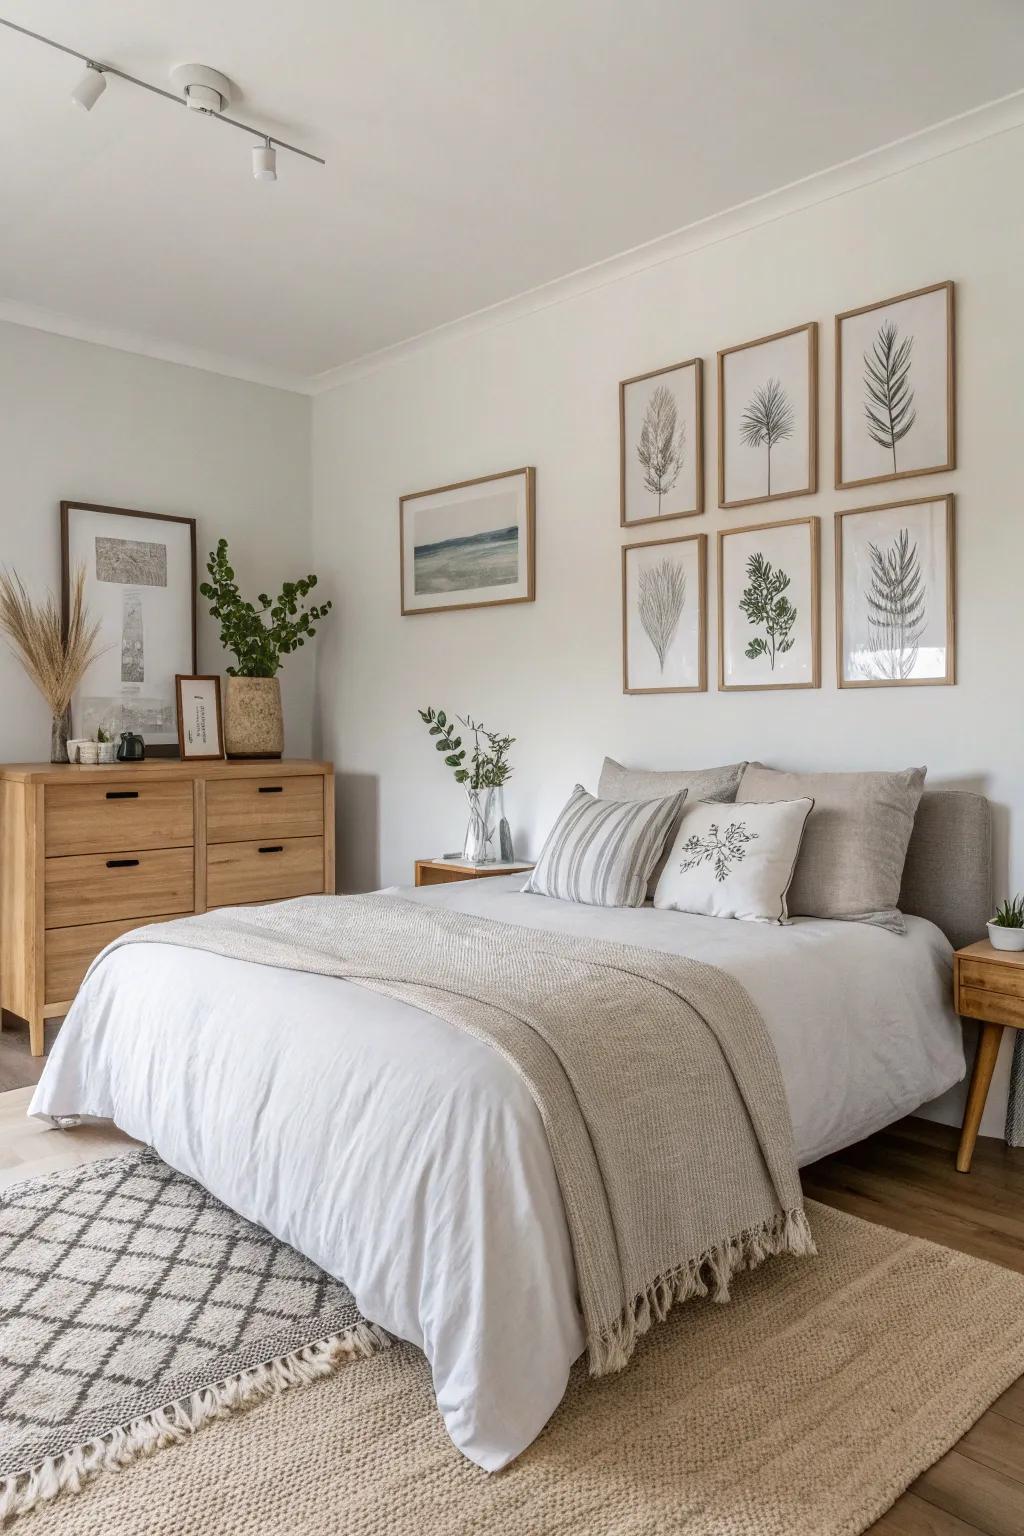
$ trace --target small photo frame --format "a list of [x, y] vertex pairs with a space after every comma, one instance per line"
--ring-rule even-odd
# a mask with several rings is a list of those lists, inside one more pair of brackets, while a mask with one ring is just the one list
[[400, 497], [400, 576], [402, 616], [533, 601], [535, 596], [535, 470], [530, 466]]
[[820, 688], [820, 517], [811, 517], [718, 531], [719, 690]]
[[817, 487], [818, 329], [816, 321], [718, 352], [718, 443], [719, 507], [732, 508], [814, 493]]
[[219, 675], [175, 675], [179, 752], [182, 760], [218, 760], [224, 757], [223, 732]]
[[836, 315], [835, 483], [838, 488], [854, 487], [955, 469], [955, 423], [954, 283], [947, 281]]
[[840, 688], [955, 685], [955, 509], [952, 494], [842, 511], [836, 514], [836, 591], [837, 677]]
[[701, 515], [704, 509], [703, 432], [703, 365], [700, 357], [619, 382], [620, 440], [620, 525], [624, 527], [663, 522], [672, 518]]
[[623, 655], [623, 692], [629, 694], [669, 693], [703, 691], [707, 688], [706, 645], [706, 585], [707, 535], [699, 534], [622, 547]]

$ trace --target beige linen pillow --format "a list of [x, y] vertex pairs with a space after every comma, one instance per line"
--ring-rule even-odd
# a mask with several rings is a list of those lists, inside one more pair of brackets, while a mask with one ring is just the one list
[[788, 898], [789, 913], [873, 923], [899, 933], [906, 931], [898, 906], [903, 868], [927, 769], [914, 768], [899, 772], [844, 772], [794, 773], [775, 770], [756, 762], [748, 764], [742, 776], [737, 797], [738, 802], [762, 802], [811, 797], [815, 808], [809, 817]]
[[[682, 791], [687, 793], [690, 800], [710, 802], [731, 802], [735, 800], [740, 779], [746, 764], [742, 763], [704, 769], [686, 770], [648, 770], [628, 768], [607, 756], [603, 764], [597, 793], [601, 799], [622, 800], [645, 800], [659, 798]], [[652, 897], [665, 864], [665, 858], [672, 843], [672, 834], [666, 842], [666, 851], [652, 872], [647, 895]]]
[[793, 877], [804, 829], [815, 802], [809, 798], [779, 803], [739, 803], [725, 807], [720, 803], [688, 802], [684, 805], [680, 824], [655, 892], [654, 907], [710, 916], [768, 923], [788, 922], [786, 894]]

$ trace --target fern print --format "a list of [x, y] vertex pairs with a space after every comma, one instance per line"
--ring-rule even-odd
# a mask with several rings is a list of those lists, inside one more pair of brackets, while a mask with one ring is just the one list
[[891, 451], [894, 475], [897, 471], [896, 445], [908, 435], [917, 420], [910, 377], [913, 336], [909, 335], [898, 341], [898, 327], [893, 321], [885, 321], [879, 329], [871, 353], [864, 353], [866, 399], [864, 407], [869, 436], [876, 444]]
[[740, 438], [745, 445], [756, 448], [767, 447], [767, 495], [771, 496], [771, 457], [773, 446], [791, 437], [795, 426], [795, 415], [789, 398], [779, 379], [772, 377], [762, 386], [755, 390], [743, 413], [740, 422]]
[[752, 627], [764, 627], [765, 635], [752, 638], [744, 650], [747, 658], [753, 660], [766, 656], [773, 671], [778, 656], [792, 649], [796, 641], [792, 632], [798, 613], [785, 595], [790, 585], [789, 575], [766, 560], [761, 551], [748, 556], [746, 569], [749, 583], [742, 593], [739, 605]]
[[872, 675], [885, 680], [901, 681], [911, 677], [918, 658], [919, 648], [926, 621], [925, 589], [920, 566], [917, 543], [911, 540], [909, 529], [903, 528], [889, 546], [882, 548], [873, 543], [868, 545], [871, 571], [870, 584], [865, 594], [868, 622], [871, 634]]
[[665, 658], [677, 631], [685, 602], [686, 590], [686, 577], [682, 564], [665, 557], [654, 567], [641, 567], [638, 576], [638, 613], [643, 628], [658, 658], [660, 671], [664, 672]]
[[681, 852], [686, 856], [680, 866], [680, 873], [686, 873], [712, 860], [715, 881], [723, 883], [733, 871], [733, 867], [745, 859], [747, 846], [760, 836], [756, 833], [748, 832], [746, 822], [731, 822], [721, 832], [718, 823], [710, 824], [706, 840], [693, 834], [684, 844]]

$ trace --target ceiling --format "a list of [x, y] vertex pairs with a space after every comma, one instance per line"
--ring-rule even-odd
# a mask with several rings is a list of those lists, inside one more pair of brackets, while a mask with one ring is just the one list
[[226, 72], [241, 89], [233, 113], [327, 158], [326, 170], [280, 152], [277, 184], [255, 183], [243, 134], [177, 109], [114, 78], [90, 115], [71, 108], [68, 93], [82, 71], [78, 62], [0, 28], [0, 218], [0, 301], [59, 313], [84, 327], [107, 328], [305, 380], [1018, 90], [1024, 83], [1024, 5], [1014, 0], [522, 0], [305, 0], [289, 6], [262, 0], [176, 0], [173, 6], [106, 0], [0, 0], [0, 14], [164, 87], [174, 64], [200, 61]]

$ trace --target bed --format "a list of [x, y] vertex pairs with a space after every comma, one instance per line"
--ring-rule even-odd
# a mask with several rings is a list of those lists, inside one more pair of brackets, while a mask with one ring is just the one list
[[[405, 1002], [341, 980], [140, 941], [110, 953], [93, 971], [68, 1015], [29, 1110], [33, 1115], [103, 1117], [154, 1147], [167, 1162], [349, 1284], [365, 1317], [423, 1349], [431, 1365], [439, 1409], [455, 1445], [481, 1468], [498, 1470], [531, 1444], [557, 1405], [584, 1344], [566, 1219], [543, 1125], [523, 1082], [496, 1051]], [[989, 913], [989, 805], [977, 795], [932, 792], [921, 803], [904, 879], [905, 936], [867, 925], [804, 918], [782, 928], [655, 910], [596, 909], [521, 893], [521, 876], [402, 891], [405, 898], [524, 927], [583, 935], [706, 960], [741, 981], [762, 1014], [779, 1058], [801, 1165], [856, 1141], [938, 1096], [963, 1076], [961, 1027], [950, 1003], [951, 946], [974, 936]]]

